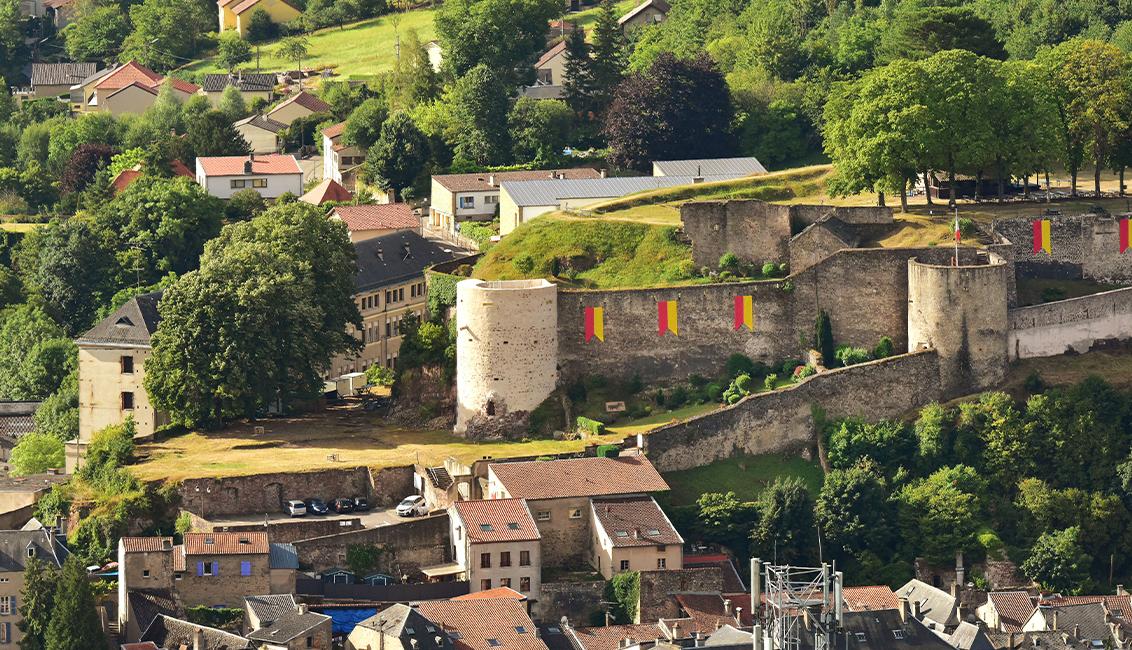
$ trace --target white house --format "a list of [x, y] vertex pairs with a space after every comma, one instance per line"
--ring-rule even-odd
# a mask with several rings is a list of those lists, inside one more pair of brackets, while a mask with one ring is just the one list
[[700, 178], [707, 182], [731, 179], [768, 173], [766, 168], [754, 157], [739, 157], [735, 158], [703, 159], [660, 161], [653, 161], [653, 176], [676, 176]]
[[287, 191], [299, 196], [303, 193], [303, 173], [293, 155], [275, 154], [258, 156], [253, 154], [248, 156], [200, 157], [196, 159], [196, 180], [210, 195], [225, 199], [244, 189], [253, 189], [266, 199], [276, 199]]
[[233, 126], [249, 145], [251, 151], [257, 154], [275, 153], [281, 149], [280, 132], [284, 130], [286, 126], [267, 117], [257, 114], [235, 122]]
[[603, 173], [591, 168], [497, 172], [485, 172], [461, 174], [433, 175], [431, 185], [431, 197], [429, 211], [429, 227], [456, 233], [458, 223], [466, 221], [491, 221], [496, 215], [500, 200], [501, 184], [508, 181], [528, 181], [558, 179], [597, 179], [602, 177]]
[[331, 179], [349, 189], [356, 188], [356, 179], [358, 170], [365, 160], [365, 151], [357, 147], [346, 145], [343, 139], [343, 133], [346, 122], [340, 122], [322, 130], [323, 170], [323, 178]]

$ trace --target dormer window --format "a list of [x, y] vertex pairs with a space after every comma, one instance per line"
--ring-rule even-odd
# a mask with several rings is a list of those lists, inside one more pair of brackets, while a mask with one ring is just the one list
[[133, 327], [134, 323], [126, 316], [121, 316], [115, 323], [115, 327]]
[[518, 524], [514, 522], [509, 522], [507, 527], [511, 530], [519, 530], [520, 528], [519, 524]]
[[34, 546], [29, 546], [27, 549], [27, 557], [32, 558], [36, 557], [36, 550]]
[[491, 532], [494, 530], [492, 524], [486, 523], [482, 524], [480, 524], [480, 527], [481, 531], [486, 532]]
[[207, 545], [211, 545], [214, 544], [214, 538], [210, 536], [204, 539], [204, 543]]
[[895, 640], [903, 640], [904, 638], [904, 634], [902, 630], [896, 629], [892, 631]]

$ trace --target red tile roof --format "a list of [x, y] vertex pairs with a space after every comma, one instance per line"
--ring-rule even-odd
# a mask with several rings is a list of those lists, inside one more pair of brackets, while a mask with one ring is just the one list
[[878, 585], [876, 586], [867, 586], [847, 587], [843, 588], [843, 599], [848, 611], [871, 611], [891, 609], [899, 610], [899, 601], [895, 593], [888, 586]]
[[184, 538], [185, 555], [229, 555], [268, 554], [270, 549], [267, 532], [214, 532], [210, 533], [185, 533]]
[[1030, 617], [1035, 607], [1035, 603], [1029, 594], [1024, 591], [1010, 591], [1006, 592], [989, 592], [987, 597], [998, 613], [1001, 629], [1006, 632], [1019, 632]]
[[322, 130], [322, 134], [327, 137], [333, 139], [341, 135], [347, 122], [343, 121]]
[[[516, 600], [503, 598], [474, 600], [424, 601], [419, 604], [418, 611], [426, 618], [440, 625], [447, 631], [459, 632], [459, 638], [453, 641], [454, 650], [495, 650], [499, 648], [506, 650], [547, 650], [546, 644], [537, 636], [536, 627], [527, 613], [525, 604]], [[492, 644], [490, 640], [495, 640], [497, 644]]]
[[332, 179], [326, 179], [299, 198], [299, 200], [313, 205], [321, 205], [332, 201], [337, 202], [348, 201], [352, 199], [353, 195], [344, 187]]
[[[165, 81], [165, 77], [133, 61], [130, 61], [102, 78], [94, 88], [101, 90], [114, 90], [123, 88], [132, 84], [137, 83], [146, 88], [155, 89]], [[170, 79], [174, 88], [189, 94], [196, 93], [200, 88], [194, 84], [174, 77]]]
[[123, 537], [120, 541], [123, 550], [128, 553], [141, 552], [150, 552], [167, 550], [171, 550], [173, 541], [172, 537]]
[[194, 179], [195, 175], [184, 163], [179, 160], [175, 159], [170, 163], [170, 169], [174, 176], [183, 177]]
[[602, 496], [667, 491], [669, 487], [647, 458], [641, 455], [612, 458], [598, 457], [503, 463], [491, 463], [489, 470], [512, 498], [543, 499], [592, 496]]
[[336, 206], [330, 214], [342, 220], [350, 231], [416, 229], [420, 227], [420, 219], [414, 215], [410, 206], [404, 203], [394, 203], [390, 204], [347, 206]]
[[139, 164], [133, 168], [124, 170], [117, 175], [111, 182], [111, 187], [115, 195], [124, 190], [136, 180], [141, 177], [142, 173]]
[[[711, 633], [724, 624], [739, 627], [752, 624], [752, 620], [748, 611], [749, 607], [749, 598], [745, 601], [731, 602], [731, 615], [726, 612], [727, 604], [724, 597], [720, 594], [684, 593], [673, 596], [687, 617], [691, 619], [694, 625], [693, 629], [684, 629], [688, 633], [696, 631]], [[745, 622], [738, 621], [734, 613], [736, 606], [743, 609], [741, 616]]]
[[[301, 170], [293, 155], [287, 154], [269, 154], [251, 157], [241, 156], [205, 157], [197, 158], [197, 162], [207, 176], [280, 175], [300, 174]], [[245, 172], [245, 164], [250, 159], [252, 163], [252, 172]]]
[[615, 547], [632, 547], [683, 544], [683, 540], [653, 498], [648, 496], [611, 499], [593, 499], [592, 506], [598, 524]]
[[487, 590], [468, 594], [454, 598], [451, 600], [462, 601], [469, 600], [506, 599], [511, 599], [521, 601], [527, 600], [526, 596], [508, 587], [498, 587]]
[[182, 544], [174, 547], [173, 560], [173, 570], [176, 572], [183, 572], [187, 570], [187, 564], [184, 552], [184, 545]]
[[616, 625], [596, 627], [580, 627], [571, 629], [569, 633], [576, 640], [583, 650], [616, 650], [623, 639], [630, 638], [635, 642], [652, 641], [663, 636], [659, 627], [655, 624], [641, 624], [637, 625]]
[[301, 90], [300, 92], [282, 102], [268, 113], [268, 116], [283, 107], [293, 103], [297, 104], [315, 113], [326, 112], [330, 112], [331, 106], [314, 95]]
[[451, 192], [487, 191], [498, 189], [501, 183], [507, 181], [549, 180], [557, 177], [567, 179], [596, 179], [601, 177], [601, 172], [591, 168], [576, 168], [570, 169], [473, 173], [461, 174], [433, 175], [432, 180]]
[[541, 538], [536, 526], [523, 500], [519, 499], [481, 500], [458, 501], [453, 505], [465, 528], [465, 533], [471, 543], [486, 543], [516, 541], [535, 541]]

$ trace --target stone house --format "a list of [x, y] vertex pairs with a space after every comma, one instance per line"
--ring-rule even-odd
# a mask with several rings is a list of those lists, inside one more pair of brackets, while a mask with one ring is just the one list
[[212, 533], [185, 533], [183, 545], [176, 547], [173, 555], [174, 589], [178, 600], [188, 607], [199, 605], [234, 607], [241, 607], [247, 594], [269, 593], [271, 589], [270, 568], [270, 548], [266, 532], [216, 532]]
[[174, 546], [172, 537], [123, 537], [118, 541], [117, 560], [119, 568], [118, 591], [118, 625], [128, 641], [138, 639], [150, 621], [140, 622], [135, 620], [130, 602], [130, 591], [170, 594], [173, 587], [173, 550]]
[[682, 569], [683, 540], [663, 511], [651, 496], [626, 497], [592, 499], [588, 513], [592, 534], [590, 563], [608, 580], [616, 573], [627, 571]]
[[541, 571], [540, 534], [523, 499], [493, 499], [485, 500], [457, 501], [449, 510], [450, 537], [453, 547], [453, 555], [459, 578], [469, 581], [471, 593], [486, 591], [500, 587], [509, 588], [534, 600], [539, 598]]
[[247, 596], [243, 599], [245, 614], [242, 630], [245, 635], [250, 631], [264, 627], [271, 621], [283, 618], [299, 611], [299, 605], [293, 594], [289, 593]]
[[158, 615], [142, 634], [141, 642], [153, 642], [157, 647], [166, 649], [205, 650], [241, 650], [256, 647], [247, 638], [218, 629], [193, 623], [165, 615]]
[[358, 623], [346, 640], [346, 650], [452, 650], [453, 642], [449, 632], [434, 622], [427, 619], [415, 608], [404, 604], [395, 604]]
[[288, 0], [218, 0], [219, 31], [234, 30], [243, 37], [246, 33], [251, 16], [258, 10], [265, 11], [274, 23], [281, 24], [295, 19], [301, 16], [301, 8]]
[[168, 422], [167, 415], [153, 408], [144, 387], [145, 362], [151, 352], [150, 340], [160, 320], [157, 308], [162, 292], [154, 292], [135, 297], [78, 338], [79, 412], [79, 439], [67, 443], [66, 467], [69, 474], [76, 469], [94, 433], [108, 426], [121, 424], [129, 417], [133, 418], [138, 438], [151, 438], [156, 430]]
[[454, 650], [495, 650], [502, 648], [509, 650], [547, 650], [547, 646], [540, 637], [535, 625], [528, 614], [525, 603], [510, 597], [502, 598], [420, 602], [418, 609], [419, 613], [439, 628], [448, 632]]
[[298, 196], [303, 194], [303, 172], [293, 155], [281, 154], [257, 155], [253, 153], [249, 156], [197, 157], [195, 176], [197, 182], [208, 194], [223, 199], [228, 199], [237, 192], [247, 189], [256, 190], [264, 199], [273, 200], [288, 192]]
[[1027, 591], [1000, 591], [987, 593], [988, 598], [986, 602], [975, 609], [976, 616], [985, 624], [989, 630], [1008, 633], [1021, 631], [1023, 626], [1033, 613], [1036, 607], [1036, 602]]
[[489, 463], [485, 497], [490, 499], [509, 498], [525, 499], [543, 541], [542, 565], [552, 567], [578, 567], [594, 556], [590, 549], [593, 538], [591, 507], [591, 499], [605, 497], [624, 497], [666, 491], [670, 488], [644, 455], [627, 455], [614, 458], [592, 457], [543, 461]]
[[310, 648], [318, 650], [332, 650], [332, 622], [330, 616], [309, 611], [306, 604], [298, 604], [295, 610], [288, 612], [277, 618], [260, 620], [260, 625], [246, 634], [248, 639], [256, 643], [258, 647], [267, 650], [298, 650]]
[[644, 0], [644, 1], [619, 18], [618, 22], [623, 32], [627, 34], [639, 28], [649, 25], [657, 24], [664, 21], [670, 9], [670, 5], [664, 0]]
[[267, 112], [265, 116], [288, 127], [295, 120], [301, 117], [305, 117], [319, 113], [328, 113], [332, 109], [328, 104], [312, 94], [304, 91], [299, 91]]
[[24, 584], [24, 572], [29, 559], [34, 558], [60, 568], [70, 553], [51, 529], [40, 527], [32, 530], [0, 530], [0, 646], [18, 644], [24, 636], [17, 626], [22, 619], [19, 613], [19, 606]]

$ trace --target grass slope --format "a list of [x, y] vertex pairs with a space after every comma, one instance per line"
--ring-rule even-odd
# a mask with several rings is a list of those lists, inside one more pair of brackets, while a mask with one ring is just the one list
[[702, 493], [734, 491], [741, 500], [755, 500], [772, 483], [778, 478], [799, 477], [815, 496], [823, 483], [823, 472], [818, 464], [800, 457], [775, 454], [732, 458], [694, 469], [665, 473], [664, 477], [671, 487], [671, 492], [663, 498], [674, 506], [692, 505]]

